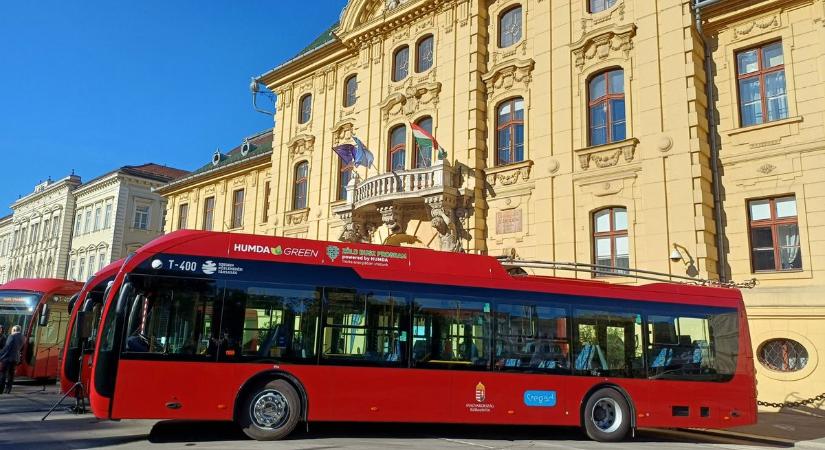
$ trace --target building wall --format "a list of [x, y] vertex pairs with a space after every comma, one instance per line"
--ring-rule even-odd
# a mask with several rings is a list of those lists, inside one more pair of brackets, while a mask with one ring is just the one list
[[[63, 278], [66, 273], [68, 248], [71, 237], [71, 226], [74, 213], [74, 200], [71, 192], [80, 184], [80, 177], [72, 175], [58, 181], [47, 181], [36, 185], [34, 192], [20, 199], [11, 206], [13, 211], [12, 239], [13, 243], [9, 258], [9, 275], [6, 281], [22, 277], [40, 277]], [[48, 233], [44, 231], [48, 220]], [[33, 228], [37, 230], [36, 237], [32, 232]]]
[[[214, 206], [212, 230], [254, 234], [271, 234], [271, 226], [268, 221], [265, 200], [267, 184], [271, 178], [270, 160], [268, 156], [247, 163], [225, 168], [201, 178], [196, 178], [189, 182], [176, 183], [161, 190], [167, 202], [165, 231], [169, 232], [181, 229], [180, 224], [185, 224], [184, 229], [204, 229], [205, 206], [207, 198], [214, 197]], [[233, 194], [240, 190], [244, 190], [243, 213], [242, 225], [238, 227], [233, 227]], [[181, 223], [181, 205], [187, 205], [188, 213]]]
[[8, 280], [9, 272], [9, 255], [11, 250], [13, 226], [12, 216], [10, 215], [0, 219], [0, 283], [4, 283]]
[[[822, 153], [825, 57], [825, 6], [806, 0], [730, 1], [706, 12], [703, 29], [712, 49], [713, 71], [708, 78], [703, 69], [705, 49], [688, 0], [639, 1], [619, 0], [605, 12], [590, 14], [585, 1], [499, 0], [494, 2], [409, 0], [388, 11], [382, 2], [349, 1], [333, 41], [260, 77], [277, 96], [276, 139], [272, 156], [273, 186], [270, 227], [265, 233], [328, 240], [344, 239], [345, 222], [337, 213], [338, 158], [330, 148], [357, 135], [376, 155], [375, 167], [357, 169], [359, 185], [386, 173], [389, 129], [430, 114], [434, 120], [434, 135], [448, 152], [447, 165], [455, 171], [455, 187], [467, 205], [461, 205], [462, 241], [465, 251], [561, 261], [594, 262], [594, 213], [610, 206], [628, 210], [629, 266], [684, 276], [741, 281], [756, 277], [761, 284], [743, 292], [751, 319], [754, 352], [758, 355], [766, 339], [788, 337], [804, 345], [809, 355], [804, 370], [784, 373], [757, 362], [760, 399], [772, 401], [810, 397], [821, 393], [818, 353], [825, 348], [821, 293], [825, 211], [821, 208], [825, 157]], [[785, 55], [789, 118], [753, 127], [739, 126], [735, 52], [781, 38]], [[797, 201], [802, 270], [753, 273], [747, 207], [749, 199], [793, 194]], [[603, 70], [623, 69], [626, 140], [595, 146], [588, 142], [588, 82]], [[501, 102], [518, 96], [525, 100], [525, 159], [513, 164], [495, 165], [495, 112]], [[420, 204], [404, 204], [404, 213], [377, 225], [366, 237], [377, 244], [394, 232], [388, 226], [400, 220], [403, 234], [415, 236], [418, 245], [439, 248], [430, 210]], [[411, 48], [427, 33], [435, 37], [435, 64], [430, 70], [393, 83], [390, 76], [394, 51], [406, 43]], [[523, 10], [523, 38], [513, 47], [498, 49], [499, 16], [519, 4]], [[715, 228], [710, 136], [718, 142], [721, 166], [722, 230]], [[303, 161], [310, 163], [308, 208], [294, 208], [295, 168]], [[344, 81], [354, 73], [358, 78], [358, 98], [354, 107], [342, 107]], [[300, 99], [312, 94], [312, 117], [306, 124], [298, 124]], [[718, 269], [717, 233], [723, 233], [724, 264]], [[407, 168], [411, 167], [412, 137], [407, 133]], [[608, 277], [609, 282], [636, 283], [631, 277]], [[557, 271], [554, 275], [588, 277], [592, 274]], [[711, 83], [714, 97], [705, 97], [706, 83]], [[717, 120], [707, 121], [708, 106]]]
[[[804, 369], [792, 372], [776, 371], [760, 362], [756, 363], [760, 398], [771, 402], [794, 401], [813, 397], [822, 393], [825, 370], [817, 361], [825, 348], [825, 303], [821, 294], [825, 284], [825, 123], [825, 27], [825, 6], [821, 2], [799, 1], [765, 1], [758, 4], [740, 4], [710, 12], [706, 31], [712, 42], [719, 123], [718, 137], [723, 168], [725, 235], [728, 248], [728, 269], [735, 280], [755, 277], [760, 281], [757, 288], [743, 292], [748, 309], [751, 334], [757, 360], [764, 349], [763, 345], [771, 339], [791, 339], [803, 345], [809, 354]], [[743, 126], [740, 115], [736, 57], [738, 52], [777, 41], [782, 43], [788, 107], [787, 118], [753, 126]], [[801, 269], [776, 272], [753, 272], [749, 228], [748, 201], [754, 199], [793, 196], [796, 200], [801, 260]], [[823, 408], [822, 402], [810, 406]]]

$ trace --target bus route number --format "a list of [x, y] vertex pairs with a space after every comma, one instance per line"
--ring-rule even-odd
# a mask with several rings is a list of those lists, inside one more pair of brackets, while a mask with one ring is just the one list
[[171, 259], [168, 260], [169, 264], [169, 269], [175, 269], [183, 271], [196, 272], [198, 266], [196, 262], [192, 261], [185, 261], [178, 263], [174, 262], [176, 261]]

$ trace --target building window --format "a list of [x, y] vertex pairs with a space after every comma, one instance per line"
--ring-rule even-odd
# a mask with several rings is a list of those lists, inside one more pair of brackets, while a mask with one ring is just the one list
[[312, 94], [305, 94], [301, 99], [299, 103], [300, 110], [299, 113], [299, 124], [303, 124], [307, 123], [311, 119], [312, 109]]
[[92, 212], [91, 208], [87, 208], [85, 211], [84, 226], [84, 233], [89, 233], [91, 229], [92, 223]]
[[295, 170], [293, 198], [293, 209], [296, 210], [307, 208], [308, 169], [308, 162], [305, 161], [298, 164]]
[[231, 222], [232, 228], [239, 228], [243, 227], [244, 203], [244, 197], [245, 193], [244, 189], [240, 189], [233, 192], [233, 200]]
[[617, 0], [589, 0], [589, 13], [596, 13], [604, 11], [614, 6]]
[[105, 205], [104, 224], [104, 228], [107, 229], [111, 227], [112, 204], [113, 203], [109, 202], [108, 201]]
[[187, 229], [188, 209], [188, 204], [181, 204], [179, 206], [178, 225], [177, 230]]
[[269, 214], [270, 193], [271, 189], [270, 185], [270, 181], [266, 181], [264, 185], [264, 199], [262, 209], [262, 222], [268, 222]]
[[809, 358], [807, 350], [803, 345], [796, 341], [789, 339], [772, 339], [763, 343], [759, 348], [757, 352], [757, 357], [760, 363], [767, 368], [775, 371], [784, 372], [793, 372], [801, 370], [805, 368]]
[[43, 228], [42, 233], [41, 240], [47, 240], [49, 237], [51, 232], [50, 225], [50, 219], [45, 219], [43, 223]]
[[202, 229], [208, 231], [212, 231], [213, 229], [214, 216], [215, 198], [214, 196], [205, 198], [204, 206], [203, 221]]
[[148, 230], [149, 226], [150, 212], [150, 205], [136, 205], [134, 215], [133, 228], [143, 230]]
[[77, 280], [83, 282], [81, 281], [85, 281], [85, 268], [86, 270], [85, 262], [85, 258], [80, 258], [78, 266], [78, 275]]
[[736, 58], [741, 124], [744, 127], [788, 118], [788, 109], [782, 43], [779, 41], [736, 53]]
[[358, 84], [357, 79], [357, 75], [352, 75], [346, 79], [345, 84], [344, 100], [343, 105], [345, 107], [350, 107], [354, 105], [357, 99], [357, 90]]
[[496, 122], [496, 165], [503, 165], [523, 161], [524, 157], [524, 101], [520, 96], [501, 103], [497, 109]]
[[588, 94], [589, 120], [589, 138], [591, 147], [619, 141], [626, 139], [626, 129], [624, 83], [623, 69], [613, 69], [596, 75], [589, 81]]
[[391, 129], [390, 134], [388, 154], [388, 171], [403, 171], [405, 167], [406, 129], [405, 125], [399, 125]]
[[393, 58], [393, 64], [392, 81], [400, 81], [404, 79], [408, 76], [409, 62], [409, 46], [403, 46], [395, 51]]
[[522, 34], [522, 10], [521, 6], [517, 6], [508, 10], [501, 15], [499, 19], [499, 48], [506, 48], [516, 44], [521, 40]]
[[96, 257], [95, 255], [91, 255], [89, 256], [88, 267], [88, 272], [89, 276], [91, 276], [95, 273], [96, 267]]
[[97, 269], [98, 271], [102, 269], [105, 265], [105, 252], [100, 252], [99, 257], [98, 267]]
[[748, 201], [750, 233], [750, 241], [752, 256], [752, 268], [754, 272], [769, 271], [785, 271], [802, 269], [799, 229], [797, 219], [797, 208], [794, 196], [780, 197], [754, 200]]
[[101, 229], [102, 210], [99, 206], [95, 208], [94, 217], [94, 231], [97, 231]]
[[337, 200], [347, 200], [347, 186], [351, 180], [353, 167], [351, 163], [346, 165], [339, 158], [339, 176], [338, 191]]
[[619, 275], [628, 273], [619, 269], [629, 268], [629, 246], [627, 213], [625, 208], [619, 207], [612, 207], [596, 211], [593, 215], [593, 244], [595, 265], [606, 266], [618, 269], [600, 269], [601, 271]]
[[419, 40], [416, 49], [416, 72], [420, 73], [429, 70], [432, 66], [434, 62], [434, 39], [432, 35], [429, 35]]
[[[426, 146], [420, 146], [417, 139], [414, 144], [415, 148], [413, 167], [416, 168], [426, 168], [431, 166], [433, 150], [432, 145]], [[433, 131], [433, 121], [431, 117], [427, 116], [418, 120], [415, 124], [432, 135]]]
[[74, 233], [75, 235], [79, 235], [81, 231], [82, 219], [82, 212], [78, 212], [76, 216], [75, 228]]
[[76, 261], [73, 257], [70, 262], [69, 267], [68, 278], [72, 280], [77, 280], [76, 273], [75, 268], [76, 270]]

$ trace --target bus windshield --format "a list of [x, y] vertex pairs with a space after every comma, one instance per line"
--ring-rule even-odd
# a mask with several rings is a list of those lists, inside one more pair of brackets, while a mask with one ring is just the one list
[[20, 291], [0, 291], [0, 325], [3, 325], [8, 332], [13, 325], [20, 325], [24, 331], [28, 324], [29, 320], [42, 296], [42, 294]]

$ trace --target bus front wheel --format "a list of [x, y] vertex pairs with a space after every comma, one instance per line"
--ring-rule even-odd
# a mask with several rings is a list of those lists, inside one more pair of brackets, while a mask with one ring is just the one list
[[283, 438], [293, 431], [301, 416], [301, 403], [300, 398], [294, 387], [287, 381], [279, 379], [269, 382], [249, 394], [245, 402], [239, 418], [240, 425], [247, 436], [256, 440], [277, 440]]
[[622, 394], [613, 388], [603, 388], [596, 391], [588, 397], [585, 407], [583, 417], [584, 427], [588, 437], [596, 441], [605, 442], [617, 442], [625, 438], [630, 428], [631, 417], [628, 402]]

